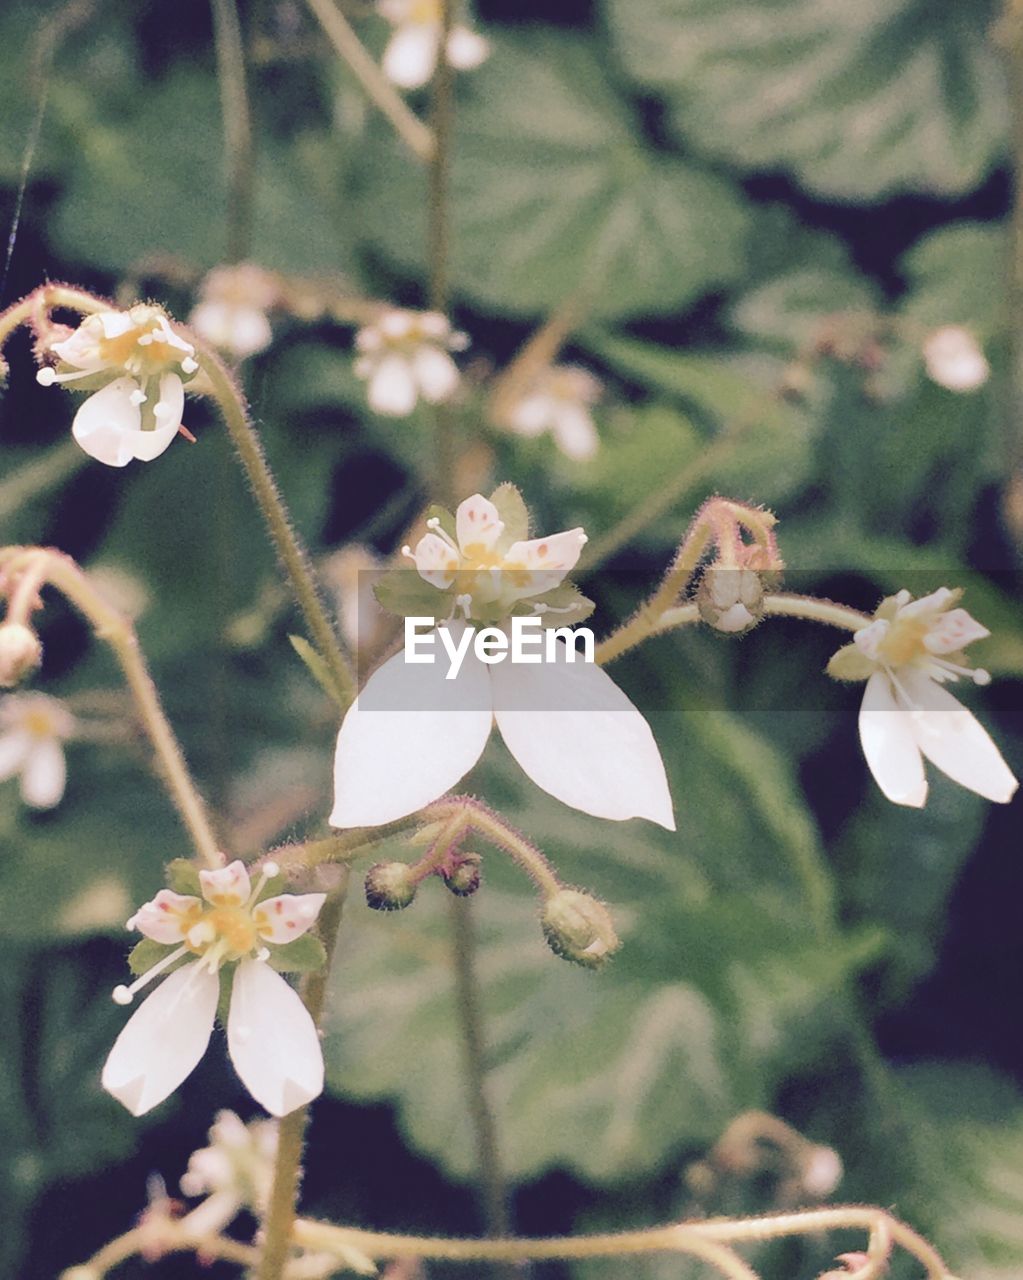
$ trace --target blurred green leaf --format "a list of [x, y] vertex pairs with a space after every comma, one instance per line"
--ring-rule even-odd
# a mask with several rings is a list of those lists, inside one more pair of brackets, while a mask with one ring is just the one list
[[727, 0], [609, 0], [609, 16], [616, 48], [635, 83], [667, 97], [674, 133], [685, 143], [752, 170], [790, 169], [813, 192], [848, 200], [868, 200], [901, 191], [956, 195], [976, 187], [1005, 154], [1008, 113], [1002, 68], [989, 34], [998, 11], [992, 0], [973, 0], [938, 8], [922, 0], [847, 4], [842, 0]]
[[[705, 292], [733, 280], [742, 268], [747, 220], [738, 196], [724, 181], [682, 161], [642, 147], [625, 104], [615, 96], [598, 51], [577, 34], [570, 37], [538, 30], [500, 37], [488, 62], [472, 74], [461, 105], [452, 182], [452, 265], [454, 286], [464, 297], [508, 315], [538, 315], [578, 296], [585, 314], [616, 317], [675, 311]], [[368, 150], [362, 206], [367, 239], [402, 270], [418, 272], [423, 266], [426, 241], [424, 176], [421, 167], [390, 140]]]

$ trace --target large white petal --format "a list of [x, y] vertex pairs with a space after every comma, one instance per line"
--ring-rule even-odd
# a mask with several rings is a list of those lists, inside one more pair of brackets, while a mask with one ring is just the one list
[[48, 809], [57, 805], [63, 796], [66, 783], [66, 764], [62, 744], [55, 738], [40, 738], [34, 742], [25, 758], [21, 778], [21, 794], [25, 804], [38, 809]]
[[424, 399], [429, 403], [436, 404], [447, 400], [457, 388], [459, 380], [458, 368], [448, 353], [430, 345], [419, 347], [413, 354], [412, 359], [415, 376]]
[[33, 744], [33, 739], [26, 731], [14, 730], [0, 736], [0, 782], [8, 779], [21, 771]]
[[440, 34], [439, 23], [408, 23], [395, 30], [386, 48], [382, 63], [383, 72], [390, 81], [405, 89], [414, 89], [425, 85], [432, 76], [436, 63]]
[[165, 1099], [195, 1068], [207, 1047], [213, 1027], [219, 992], [219, 979], [217, 973], [210, 973], [201, 960], [170, 973], [142, 1004], [119, 1034], [102, 1072], [102, 1086], [136, 1116], [146, 1113]]
[[672, 804], [661, 756], [648, 723], [606, 672], [578, 656], [573, 664], [563, 661], [529, 666], [507, 660], [491, 667], [496, 721], [508, 748], [532, 781], [563, 802], [595, 816], [616, 820], [643, 816], [673, 831], [675, 827]]
[[165, 451], [177, 435], [181, 425], [184, 408], [184, 389], [181, 380], [176, 374], [168, 373], [160, 378], [160, 398], [154, 409], [158, 426], [151, 430], [138, 430], [128, 440], [134, 458], [143, 461], [153, 460]]
[[558, 407], [554, 422], [553, 433], [557, 445], [566, 456], [574, 460], [585, 461], [594, 458], [599, 446], [599, 438], [592, 418], [586, 408], [581, 405], [566, 404]]
[[[434, 800], [453, 787], [476, 762], [484, 748], [492, 723], [490, 682], [487, 670], [470, 649], [456, 679], [447, 681], [448, 659], [437, 637], [435, 663], [419, 665], [407, 664], [403, 650], [387, 661], [372, 676], [344, 718], [338, 739], [335, 760], [335, 804], [328, 822], [342, 828], [379, 825], [406, 816]], [[456, 641], [463, 629], [460, 623], [449, 627]]]
[[1007, 803], [1016, 791], [1018, 783], [992, 739], [970, 711], [944, 688], [919, 672], [910, 670], [900, 674], [901, 683], [917, 709], [910, 713], [916, 743], [927, 759], [954, 781], [988, 799], [1000, 803]]
[[284, 979], [264, 962], [244, 959], [238, 966], [233, 982], [227, 1028], [229, 1054], [236, 1071], [253, 1098], [271, 1114], [280, 1117], [309, 1102], [322, 1092], [324, 1079], [323, 1058], [317, 1031], [308, 1012], [297, 994]]
[[417, 399], [417, 386], [410, 363], [403, 355], [391, 354], [382, 357], [370, 376], [367, 389], [367, 397], [370, 407], [378, 414], [390, 416], [406, 416], [414, 410]]
[[869, 768], [885, 796], [894, 803], [922, 808], [927, 798], [927, 786], [922, 759], [915, 735], [910, 712], [897, 704], [889, 678], [884, 672], [876, 672], [867, 681], [859, 717], [860, 740]]
[[73, 437], [88, 455], [108, 466], [124, 467], [135, 456], [132, 447], [132, 436], [140, 432], [141, 409], [131, 398], [138, 390], [138, 385], [131, 377], [123, 377], [114, 380], [88, 397], [80, 407], [75, 417], [72, 428]]

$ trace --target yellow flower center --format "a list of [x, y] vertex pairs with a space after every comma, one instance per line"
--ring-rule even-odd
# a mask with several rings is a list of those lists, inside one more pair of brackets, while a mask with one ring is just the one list
[[202, 940], [193, 942], [190, 938], [187, 945], [196, 954], [203, 954], [212, 946], [221, 942], [226, 959], [238, 959], [252, 952], [258, 941], [257, 929], [246, 906], [217, 906], [204, 912], [197, 906], [193, 909], [195, 916], [182, 923], [186, 939], [197, 924], [200, 928], [199, 933]]
[[24, 730], [32, 736], [38, 738], [48, 738], [56, 735], [56, 727], [53, 718], [45, 709], [34, 709], [27, 712], [23, 721]]
[[158, 331], [157, 323], [148, 321], [123, 334], [110, 338], [102, 337], [97, 344], [102, 361], [113, 366], [121, 366], [141, 378], [154, 376], [180, 366], [182, 359], [188, 354], [178, 347], [155, 336], [151, 342], [140, 343], [141, 338]]
[[924, 619], [911, 617], [894, 621], [879, 646], [879, 654], [884, 662], [895, 667], [906, 665], [918, 657], [926, 656], [928, 652], [924, 643], [929, 627]]

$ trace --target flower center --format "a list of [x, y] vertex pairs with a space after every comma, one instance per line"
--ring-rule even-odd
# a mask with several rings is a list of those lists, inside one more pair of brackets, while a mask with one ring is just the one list
[[891, 666], [903, 666], [920, 657], [929, 657], [924, 641], [928, 631], [928, 624], [924, 619], [909, 618], [894, 621], [877, 648], [882, 661]]
[[195, 922], [185, 926], [183, 930], [189, 950], [198, 955], [204, 955], [215, 949], [218, 955], [228, 960], [239, 959], [251, 952], [257, 944], [258, 934], [248, 907], [231, 905], [214, 907], [197, 915]]
[[56, 727], [53, 719], [47, 711], [39, 709], [35, 709], [27, 712], [24, 717], [23, 724], [24, 730], [33, 737], [41, 739], [56, 736]]
[[105, 363], [112, 366], [119, 366], [141, 379], [148, 378], [181, 366], [188, 353], [182, 347], [167, 340], [157, 322], [147, 322], [137, 326], [125, 333], [111, 338], [104, 337], [100, 339], [98, 345], [100, 356]]

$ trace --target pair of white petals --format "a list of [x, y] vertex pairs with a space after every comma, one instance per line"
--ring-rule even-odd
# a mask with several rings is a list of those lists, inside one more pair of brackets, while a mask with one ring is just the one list
[[[236, 1071], [253, 1098], [271, 1114], [282, 1117], [322, 1093], [324, 1069], [320, 1041], [311, 1017], [296, 992], [266, 962], [247, 958], [238, 964], [233, 979], [227, 1026], [228, 1051]], [[118, 1036], [103, 1069], [102, 1085], [134, 1115], [142, 1116], [169, 1096], [185, 1080], [201, 1059], [212, 1035], [220, 989], [220, 978], [202, 958], [174, 971], [146, 998]]]
[[922, 672], [907, 666], [898, 670], [896, 683], [886, 670], [875, 672], [867, 681], [859, 718], [859, 734], [868, 766], [885, 796], [894, 803], [922, 808], [929, 790], [924, 769], [925, 758], [955, 782], [991, 801], [1008, 803], [1019, 784], [983, 726], [945, 688]]
[[[673, 810], [662, 759], [647, 721], [601, 668], [580, 658], [569, 664], [560, 640], [558, 662], [527, 665], [504, 661], [489, 667], [477, 658], [470, 645], [456, 678], [449, 680], [442, 649], [433, 664], [407, 664], [401, 651], [377, 669], [346, 715], [338, 739], [335, 761], [335, 805], [329, 820], [336, 827], [376, 826], [412, 814], [453, 788], [481, 756], [495, 719], [508, 749], [535, 784], [568, 805], [600, 818], [619, 820], [642, 816], [674, 831]], [[465, 624], [455, 623], [449, 626], [457, 644]]]
[[[404, 89], [412, 90], [426, 85], [433, 76], [437, 63], [442, 30], [439, 22], [413, 22], [404, 22], [396, 28], [385, 50], [382, 65], [385, 76], [393, 83]], [[464, 26], [455, 25], [449, 34], [446, 51], [448, 63], [457, 70], [470, 70], [481, 64], [489, 54], [489, 42], [481, 35]]]
[[374, 412], [387, 416], [402, 417], [412, 413], [420, 397], [430, 404], [441, 404], [453, 395], [459, 383], [458, 368], [448, 353], [435, 346], [423, 345], [409, 353], [393, 352], [363, 358], [368, 372], [367, 400]]
[[180, 429], [184, 410], [184, 388], [181, 378], [173, 373], [164, 373], [159, 379], [159, 402], [155, 408], [158, 424], [153, 430], [142, 430], [141, 388], [133, 378], [126, 376], [115, 379], [87, 398], [77, 411], [72, 428], [73, 437], [88, 455], [109, 466], [123, 467], [133, 460], [152, 461], [166, 450]]

